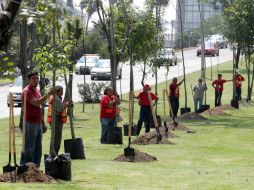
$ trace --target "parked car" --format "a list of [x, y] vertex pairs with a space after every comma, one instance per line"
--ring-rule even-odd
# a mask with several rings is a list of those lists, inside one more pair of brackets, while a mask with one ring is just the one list
[[[211, 41], [206, 41], [205, 44], [204, 54], [207, 55], [215, 56], [215, 55], [219, 56], [219, 49], [215, 44], [210, 42]], [[198, 47], [196, 52], [197, 56], [200, 56], [201, 54], [201, 46]]]
[[[95, 67], [92, 68], [91, 73], [91, 80], [94, 80], [95, 78], [100, 79], [109, 79], [110, 81], [111, 77], [111, 74], [110, 59], [102, 59], [100, 60], [96, 63]], [[117, 70], [117, 76], [120, 80], [122, 77], [122, 70], [118, 65]]]
[[164, 48], [160, 50], [158, 54], [158, 57], [163, 59], [163, 62], [168, 65], [177, 65], [177, 57], [174, 50], [170, 48]]
[[77, 62], [77, 64], [75, 66], [75, 73], [78, 74], [90, 74], [91, 72], [91, 70], [100, 59], [102, 59], [99, 55], [95, 54], [84, 54]]
[[[10, 106], [9, 95], [10, 92], [11, 93], [13, 94], [13, 99], [14, 105], [17, 104], [20, 108], [22, 104], [21, 96], [22, 90], [22, 85], [23, 83], [21, 75], [20, 77], [16, 78], [16, 79], [13, 84], [10, 85], [9, 93], [8, 93], [7, 98], [7, 104], [8, 108]], [[45, 78], [46, 89], [51, 87], [51, 84], [49, 79], [47, 78]]]
[[218, 45], [219, 48], [227, 48], [228, 46], [228, 41], [224, 36], [219, 34], [214, 34], [216, 35], [211, 35], [209, 39], [209, 42], [210, 40], [212, 44], [213, 43], [217, 45]]

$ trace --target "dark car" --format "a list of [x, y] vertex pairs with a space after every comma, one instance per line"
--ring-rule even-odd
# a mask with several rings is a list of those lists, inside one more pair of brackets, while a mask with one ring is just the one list
[[[208, 41], [204, 43], [206, 44], [205, 45], [204, 54], [207, 55], [215, 56], [215, 55], [219, 56], [219, 49], [215, 44]], [[201, 54], [201, 47], [200, 45], [197, 49], [197, 56], [200, 56]]]

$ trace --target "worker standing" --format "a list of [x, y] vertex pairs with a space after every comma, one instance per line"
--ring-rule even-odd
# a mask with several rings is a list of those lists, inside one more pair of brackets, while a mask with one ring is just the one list
[[154, 93], [150, 92], [150, 85], [146, 84], [143, 87], [143, 91], [139, 93], [139, 95], [134, 97], [137, 98], [139, 100], [140, 110], [139, 119], [137, 125], [137, 135], [139, 135], [142, 128], [142, 125], [144, 121], [145, 123], [145, 131], [146, 133], [150, 132], [151, 122], [150, 122], [152, 115], [150, 103], [148, 97], [148, 92], [150, 93], [151, 97], [151, 99], [157, 101], [158, 99], [158, 98]]
[[179, 86], [184, 82], [184, 78], [181, 82], [177, 83], [178, 81], [176, 77], [174, 77], [171, 84], [169, 86], [169, 94], [168, 94], [171, 104], [174, 116], [175, 117], [177, 117], [177, 115], [179, 107], [179, 96], [180, 98]]
[[233, 80], [226, 80], [222, 78], [222, 74], [218, 74], [218, 75], [217, 79], [213, 81], [212, 85], [215, 90], [215, 107], [220, 106], [221, 106], [221, 99], [224, 88], [223, 87], [224, 83], [231, 81]]
[[198, 82], [194, 87], [193, 89], [194, 93], [194, 98], [193, 96], [194, 102], [194, 106], [195, 112], [199, 112], [197, 111], [202, 109], [203, 101], [204, 93], [207, 89], [206, 83], [203, 84], [202, 81], [201, 77], [200, 79], [199, 77]]
[[52, 125], [52, 110], [53, 102], [55, 103], [54, 109], [55, 115], [55, 128], [54, 147], [57, 156], [61, 146], [62, 132], [63, 124], [67, 122], [67, 113], [66, 108], [70, 105], [72, 104], [72, 100], [68, 100], [63, 102], [62, 99], [63, 91], [63, 87], [61, 86], [56, 86], [55, 88], [56, 92], [55, 95], [55, 101], [53, 101], [53, 97], [54, 97], [53, 95], [50, 96], [48, 108], [47, 122], [51, 125]]
[[236, 95], [236, 100], [238, 100], [238, 101], [242, 99], [241, 97], [242, 91], [242, 81], [245, 81], [245, 79], [240, 73], [237, 69], [236, 72], [234, 76], [235, 83]]

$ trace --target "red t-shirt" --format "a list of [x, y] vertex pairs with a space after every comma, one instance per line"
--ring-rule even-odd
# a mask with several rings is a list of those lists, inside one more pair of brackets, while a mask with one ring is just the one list
[[24, 106], [24, 95], [25, 91], [27, 93], [26, 110], [26, 121], [35, 124], [41, 124], [42, 118], [42, 113], [41, 106], [37, 107], [30, 103], [31, 100], [39, 99], [41, 96], [40, 92], [37, 88], [35, 89], [31, 88], [29, 85], [25, 87], [22, 92], [22, 103]]
[[219, 92], [223, 92], [223, 84], [228, 81], [225, 80], [223, 79], [220, 80], [214, 80], [212, 84], [213, 85], [215, 85], [215, 91]]
[[116, 116], [116, 106], [114, 105], [110, 106], [108, 105], [109, 101], [113, 101], [115, 98], [114, 96], [110, 97], [106, 95], [102, 96], [100, 103], [100, 107], [101, 109], [100, 114], [100, 118], [107, 118], [114, 119]]
[[[148, 97], [148, 93], [144, 92], [140, 92], [138, 96], [139, 102], [140, 105], [143, 106], [150, 106], [149, 100]], [[150, 92], [151, 98], [153, 100], [157, 100], [158, 98], [156, 95]]]
[[242, 81], [245, 81], [244, 77], [240, 75], [236, 75], [234, 76], [235, 82], [235, 84], [237, 88], [241, 88], [242, 86]]
[[172, 97], [179, 97], [180, 96], [179, 92], [179, 88], [177, 84], [177, 83], [172, 82], [169, 86], [169, 96]]

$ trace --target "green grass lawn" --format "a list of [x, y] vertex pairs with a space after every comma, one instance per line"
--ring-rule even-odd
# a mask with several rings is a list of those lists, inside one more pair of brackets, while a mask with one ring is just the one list
[[[75, 126], [76, 137], [82, 137], [85, 144], [86, 160], [72, 160], [72, 181], [55, 184], [12, 184], [0, 183], [0, 189], [74, 189], [97, 189], [101, 190], [122, 189], [130, 190], [134, 189], [149, 190], [169, 189], [176, 190], [254, 190], [254, 155], [253, 120], [254, 106], [241, 107], [240, 110], [226, 111], [230, 115], [225, 116], [209, 117], [209, 119], [204, 121], [186, 121], [181, 123], [196, 131], [195, 135], [180, 131], [175, 132], [180, 138], [169, 139], [177, 143], [174, 145], [149, 145], [143, 146], [135, 145], [133, 147], [156, 157], [158, 161], [150, 163], [122, 163], [113, 161], [114, 158], [123, 153], [123, 149], [127, 146], [127, 138], [124, 137], [124, 145], [101, 145], [99, 142], [100, 131], [99, 112], [99, 104], [86, 105], [86, 112], [82, 113], [82, 104], [75, 104], [75, 118], [74, 122]], [[7, 164], [8, 154], [8, 119], [1, 120], [0, 157], [0, 164], [3, 166]], [[193, 107], [193, 103], [190, 88], [190, 84], [194, 85], [200, 74], [200, 71], [187, 76], [188, 106]], [[225, 89], [222, 100], [223, 103], [229, 103], [232, 97], [232, 82], [225, 84]], [[229, 62], [220, 66], [220, 71], [228, 79], [232, 78], [231, 73], [231, 65]], [[126, 94], [121, 105], [121, 114], [125, 120], [118, 125], [123, 125], [128, 119]], [[48, 131], [43, 138], [43, 152], [48, 154], [49, 148], [50, 131]], [[208, 81], [207, 103], [213, 106], [214, 102], [214, 92]], [[70, 139], [70, 129], [68, 123], [63, 130], [63, 139]], [[21, 134], [18, 132], [17, 137], [18, 158], [19, 158], [21, 146]], [[162, 102], [160, 99], [158, 106], [158, 112], [161, 116], [163, 112]], [[162, 100], [161, 90], [165, 87], [165, 82], [159, 85], [159, 95]], [[135, 112], [135, 121], [137, 121], [139, 108], [136, 103]], [[183, 86], [181, 89], [181, 106], [184, 106], [183, 99]], [[243, 97], [246, 97], [246, 81], [243, 87]], [[216, 72], [214, 72], [212, 77], [216, 78]], [[42, 163], [41, 169], [44, 169], [44, 164]], [[210, 76], [208, 69], [206, 74]], [[60, 151], [63, 152], [63, 145]]]

